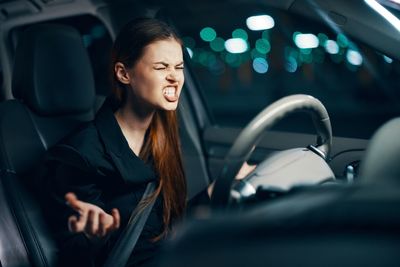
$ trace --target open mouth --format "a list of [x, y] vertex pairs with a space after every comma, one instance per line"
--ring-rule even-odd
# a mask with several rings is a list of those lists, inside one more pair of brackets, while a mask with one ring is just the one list
[[178, 100], [177, 92], [177, 88], [172, 86], [169, 86], [163, 89], [163, 94], [166, 100], [170, 102], [174, 102]]

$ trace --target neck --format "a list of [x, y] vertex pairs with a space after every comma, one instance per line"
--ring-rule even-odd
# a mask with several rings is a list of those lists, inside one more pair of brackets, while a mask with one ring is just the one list
[[144, 142], [145, 133], [149, 127], [155, 111], [149, 109], [147, 112], [143, 110], [138, 110], [128, 103], [131, 103], [128, 101], [125, 105], [120, 108], [115, 112], [115, 116], [124, 136], [128, 142], [129, 146], [134, 153], [139, 156], [142, 147]]

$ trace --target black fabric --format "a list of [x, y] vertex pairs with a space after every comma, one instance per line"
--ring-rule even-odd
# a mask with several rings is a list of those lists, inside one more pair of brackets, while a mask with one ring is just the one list
[[91, 110], [93, 106], [95, 92], [93, 75], [90, 63], [86, 50], [83, 46], [81, 36], [77, 30], [71, 27], [60, 25], [43, 24], [31, 27], [26, 30], [18, 43], [15, 57], [12, 86], [13, 94], [17, 99], [23, 99], [25, 104], [34, 112], [41, 115], [57, 115], [74, 114]]
[[[106, 261], [102, 267], [126, 266], [133, 251], [141, 234], [155, 203], [152, 200], [139, 214], [135, 211], [132, 213], [126, 226], [121, 233], [118, 239], [115, 243]], [[156, 186], [155, 182], [150, 182], [147, 186], [143, 195], [140, 201], [145, 201], [149, 197], [155, 192]]]
[[[40, 172], [38, 184], [42, 185], [42, 196], [49, 196], [43, 198], [43, 204], [53, 231], [60, 246], [60, 266], [98, 266], [104, 261], [106, 256], [119, 234], [126, 224], [132, 211], [138, 203], [148, 182], [157, 180], [157, 176], [150, 163], [145, 163], [131, 151], [114, 116], [108, 101], [101, 109], [93, 122], [87, 123], [49, 151], [45, 161], [45, 168]], [[105, 242], [94, 244], [82, 234], [71, 234], [67, 228], [67, 218], [74, 213], [65, 203], [64, 196], [67, 192], [75, 192], [79, 199], [95, 204], [109, 212], [113, 208], [117, 208], [121, 216], [121, 230], [116, 232]], [[131, 266], [143, 266], [157, 254], [161, 242], [156, 243], [149, 240], [160, 234], [163, 228], [162, 219], [162, 199], [160, 196], [156, 202], [130, 260]]]

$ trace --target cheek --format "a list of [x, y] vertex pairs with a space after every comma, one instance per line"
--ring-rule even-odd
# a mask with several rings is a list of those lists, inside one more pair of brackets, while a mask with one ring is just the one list
[[162, 81], [162, 77], [159, 75], [155, 75], [155, 74], [150, 76], [148, 75], [140, 77], [138, 77], [133, 84], [133, 86], [136, 90], [140, 92], [141, 95], [148, 96], [155, 94], [160, 90], [161, 90], [163, 84]]
[[179, 75], [179, 82], [181, 85], [181, 87], [184, 83], [185, 79], [183, 72]]

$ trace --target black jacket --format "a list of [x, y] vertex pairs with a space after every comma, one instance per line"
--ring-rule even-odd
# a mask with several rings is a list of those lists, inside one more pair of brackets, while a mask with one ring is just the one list
[[[132, 152], [114, 116], [112, 105], [107, 101], [97, 114], [95, 120], [84, 125], [49, 151], [46, 158], [44, 167], [39, 178], [39, 184], [42, 189], [43, 205], [52, 229], [60, 248], [60, 266], [96, 266], [101, 265], [121, 231], [125, 226], [132, 211], [140, 201], [147, 183], [151, 181], [157, 181], [158, 176], [155, 172], [151, 163], [145, 163]], [[121, 225], [120, 230], [116, 232], [105, 242], [93, 243], [82, 234], [73, 234], [68, 231], [67, 226], [68, 217], [75, 212], [65, 204], [64, 195], [68, 192], [74, 192], [79, 199], [99, 206], [109, 213], [112, 208], [117, 208], [121, 216]], [[156, 202], [130, 260], [130, 266], [145, 266], [158, 252], [160, 242], [155, 243], [149, 240], [161, 233], [163, 229], [162, 216], [162, 200], [160, 195]]]

